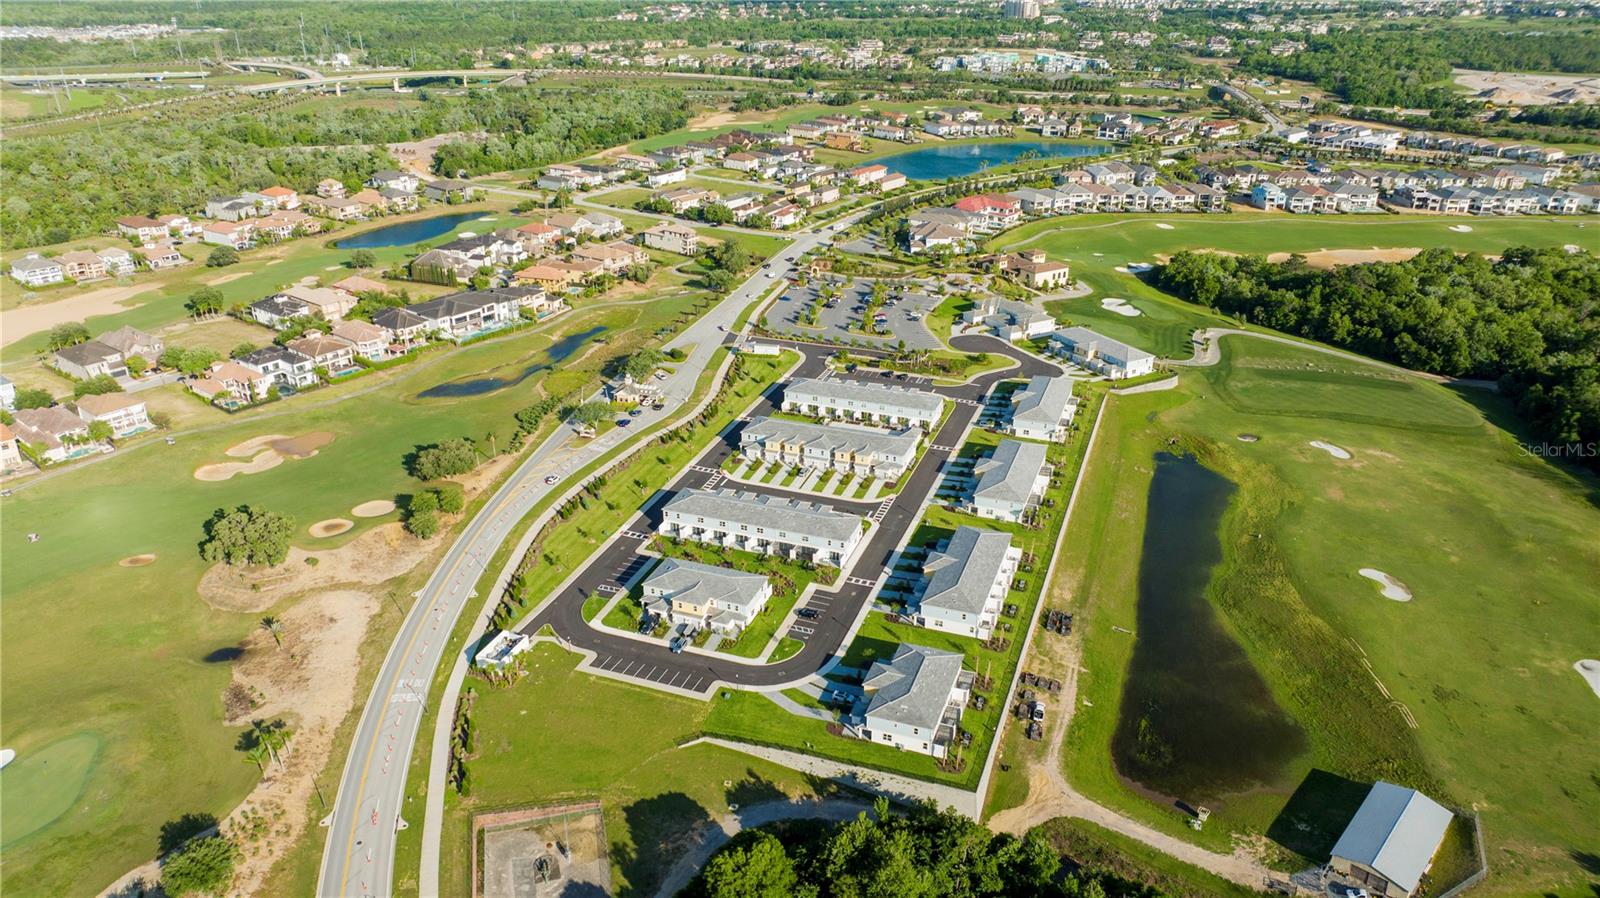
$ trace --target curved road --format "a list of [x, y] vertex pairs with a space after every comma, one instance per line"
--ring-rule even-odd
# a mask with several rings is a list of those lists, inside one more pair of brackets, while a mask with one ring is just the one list
[[545, 484], [545, 477], [575, 473], [625, 442], [632, 435], [668, 419], [694, 395], [695, 384], [718, 347], [730, 339], [740, 312], [767, 292], [801, 255], [825, 241], [828, 231], [794, 233], [792, 242], [776, 255], [771, 271], [762, 268], [663, 348], [681, 348], [689, 355], [660, 386], [667, 406], [659, 412], [648, 409], [628, 428], [615, 428], [593, 441], [582, 441], [565, 426], [532, 451], [468, 524], [419, 593], [375, 679], [350, 748], [331, 812], [322, 822], [328, 832], [316, 893], [324, 898], [391, 895], [395, 834], [410, 824], [401, 818], [407, 774], [434, 674], [449, 651], [449, 636], [462, 610], [477, 597], [474, 590], [484, 566], [522, 519], [549, 494], [573, 491], [577, 484]]

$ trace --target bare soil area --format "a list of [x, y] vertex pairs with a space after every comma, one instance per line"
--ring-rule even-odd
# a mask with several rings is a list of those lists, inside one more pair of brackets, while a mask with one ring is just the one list
[[141, 554], [122, 558], [119, 562], [120, 566], [129, 568], [142, 567], [153, 563], [158, 557], [154, 554]]
[[[1376, 262], [1399, 262], [1408, 260], [1420, 253], [1422, 249], [1418, 247], [1395, 247], [1387, 248], [1374, 247], [1364, 250], [1325, 250], [1302, 254], [1311, 268], [1328, 269], [1338, 266]], [[1291, 253], [1279, 252], [1268, 255], [1268, 262], [1277, 263], [1286, 261], [1291, 257]]]
[[235, 567], [220, 562], [204, 574], [197, 591], [209, 605], [220, 610], [245, 613], [256, 613], [267, 609], [286, 597], [310, 590], [345, 584], [374, 585], [406, 572], [427, 555], [428, 545], [405, 533], [400, 523], [389, 523], [374, 528], [338, 548], [311, 551], [292, 546], [285, 563], [276, 567], [247, 566]]

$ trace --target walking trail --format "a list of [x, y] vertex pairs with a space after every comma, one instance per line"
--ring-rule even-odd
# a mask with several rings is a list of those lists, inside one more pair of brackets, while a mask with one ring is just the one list
[[[1189, 843], [1122, 815], [1083, 796], [1070, 785], [1063, 774], [1062, 747], [1071, 716], [1067, 716], [1049, 729], [1049, 743], [1044, 758], [1029, 764], [1029, 796], [1023, 805], [996, 813], [988, 822], [991, 829], [1020, 836], [1036, 826], [1057, 817], [1071, 817], [1086, 820], [1145, 844], [1175, 858], [1252, 889], [1260, 889], [1273, 872], [1240, 849], [1227, 856]], [[1077, 642], [1073, 641], [1067, 652], [1067, 666], [1058, 707], [1075, 710], [1080, 654]]]

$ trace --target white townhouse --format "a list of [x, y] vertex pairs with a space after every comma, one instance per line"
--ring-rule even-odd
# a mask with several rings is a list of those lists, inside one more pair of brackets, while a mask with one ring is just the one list
[[794, 413], [899, 426], [914, 426], [930, 429], [938, 422], [944, 403], [938, 395], [914, 389], [850, 380], [801, 378], [790, 382], [784, 387], [783, 410]]
[[654, 570], [642, 584], [645, 609], [651, 613], [660, 615], [689, 635], [707, 628], [726, 635], [738, 635], [762, 610], [772, 595], [772, 587], [766, 576], [681, 559], [667, 559]]
[[1073, 381], [1069, 378], [1034, 375], [1024, 388], [1012, 394], [1008, 431], [1012, 434], [1030, 439], [1060, 442], [1065, 439], [1067, 430], [1076, 412], [1076, 405], [1073, 399]]
[[741, 453], [749, 459], [817, 470], [830, 470], [862, 476], [889, 479], [900, 477], [913, 464], [921, 438], [920, 432], [914, 429], [891, 431], [843, 423], [817, 424], [765, 417], [752, 419], [741, 431]]
[[920, 594], [914, 601], [916, 623], [920, 626], [986, 640], [992, 634], [1013, 576], [1021, 559], [1021, 549], [1012, 546], [1009, 534], [961, 525], [938, 551], [930, 551], [922, 568], [924, 576]]
[[977, 461], [973, 470], [977, 478], [970, 505], [971, 512], [980, 517], [1020, 523], [1029, 510], [1044, 493], [1049, 483], [1046, 446], [1038, 443], [1003, 439], [990, 455]]
[[739, 491], [685, 489], [676, 493], [664, 506], [660, 532], [666, 536], [789, 558], [796, 558], [839, 568], [857, 547], [866, 529], [866, 520], [856, 515], [837, 512], [828, 506]]
[[867, 701], [857, 732], [863, 739], [939, 758], [945, 757], [949, 744], [957, 738], [961, 712], [968, 700], [975, 675], [962, 669], [963, 656], [958, 653], [903, 643], [888, 661], [874, 661], [862, 683]]
[[1050, 338], [1053, 350], [1075, 364], [1113, 379], [1133, 378], [1149, 374], [1155, 370], [1155, 355], [1098, 334], [1087, 328], [1074, 326], [1056, 331]]

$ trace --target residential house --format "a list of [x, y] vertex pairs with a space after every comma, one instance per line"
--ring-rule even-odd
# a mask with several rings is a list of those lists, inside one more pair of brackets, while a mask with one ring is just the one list
[[890, 659], [873, 662], [861, 684], [867, 698], [858, 732], [862, 739], [940, 758], [948, 754], [949, 746], [959, 738], [961, 712], [969, 699], [975, 675], [962, 669], [963, 656], [959, 653], [902, 643]]
[[857, 167], [849, 172], [849, 176], [857, 187], [866, 187], [881, 182], [889, 172], [886, 166], [879, 164]]
[[431, 322], [406, 308], [391, 307], [378, 310], [372, 316], [372, 323], [388, 332], [394, 344], [404, 349], [426, 340]]
[[1012, 342], [1029, 339], [1048, 334], [1056, 329], [1056, 320], [1043, 310], [1027, 303], [993, 296], [979, 298], [972, 308], [963, 313], [963, 322], [988, 328], [994, 335]]
[[14, 436], [45, 461], [60, 462], [93, 451], [95, 447], [88, 443], [88, 423], [59, 405], [45, 408], [17, 410], [14, 414], [14, 424], [10, 426]]
[[1059, 330], [1051, 335], [1052, 350], [1064, 356], [1073, 363], [1112, 379], [1121, 379], [1137, 377], [1152, 373], [1155, 368], [1155, 355], [1103, 336], [1083, 327], [1070, 327]]
[[740, 451], [747, 458], [769, 464], [775, 463], [814, 470], [830, 470], [862, 477], [895, 480], [905, 473], [914, 460], [921, 441], [921, 433], [913, 429], [894, 431], [840, 424], [817, 424], [760, 416], [751, 420], [740, 432]]
[[532, 222], [514, 229], [515, 239], [521, 242], [529, 256], [542, 256], [552, 251], [566, 240], [560, 229], [541, 222]]
[[583, 279], [583, 275], [571, 268], [550, 263], [551, 264], [536, 264], [517, 270], [512, 277], [519, 284], [532, 284], [551, 291], [561, 290], [578, 283]]
[[877, 188], [880, 193], [886, 193], [900, 189], [906, 186], [908, 182], [907, 178], [903, 173], [897, 172], [889, 172], [878, 181]]
[[738, 636], [765, 607], [772, 594], [771, 583], [767, 577], [692, 561], [668, 558], [656, 567], [642, 584], [643, 602], [646, 611], [662, 616], [687, 636], [705, 629], [728, 636]]
[[[1070, 269], [1066, 263], [1049, 261], [1042, 250], [1027, 249], [1001, 257], [997, 265], [1001, 272], [1036, 290], [1050, 290], [1071, 284]], [[1028, 337], [1036, 335], [1029, 332]]]
[[36, 253], [30, 253], [11, 263], [10, 273], [14, 279], [28, 286], [37, 287], [64, 282], [66, 276], [64, 267], [54, 259], [46, 258]]
[[108, 275], [114, 277], [120, 277], [133, 274], [136, 268], [136, 260], [130, 251], [121, 247], [108, 247], [96, 251]]
[[343, 198], [346, 193], [345, 185], [336, 179], [326, 178], [319, 181], [316, 190], [316, 196], [323, 198]]
[[320, 219], [296, 210], [273, 211], [252, 221], [257, 236], [267, 236], [280, 241], [299, 236], [319, 233], [324, 228]]
[[86, 250], [79, 250], [63, 253], [54, 260], [61, 265], [67, 278], [79, 282], [86, 282], [107, 278], [107, 273], [104, 260], [94, 252]]
[[145, 260], [145, 264], [153, 270], [160, 270], [185, 264], [189, 261], [171, 242], [144, 243], [140, 251]]
[[117, 219], [118, 232], [123, 236], [137, 239], [141, 242], [148, 242], [167, 239], [171, 234], [166, 224], [154, 218], [146, 216], [130, 216]]
[[991, 454], [975, 463], [973, 472], [978, 477], [969, 507], [976, 516], [1020, 523], [1049, 486], [1046, 447], [1038, 443], [1007, 439], [1001, 441]]
[[145, 402], [133, 394], [119, 393], [85, 395], [76, 401], [78, 415], [85, 422], [103, 421], [109, 425], [115, 438], [122, 438], [149, 429], [153, 426], [148, 416]]
[[208, 244], [228, 246], [237, 250], [249, 248], [254, 245], [255, 230], [253, 224], [248, 221], [215, 220], [204, 223], [201, 233], [201, 241]]
[[337, 221], [359, 220], [367, 214], [367, 205], [353, 198], [341, 195], [333, 197], [303, 197], [305, 207], [312, 210], [315, 214]]
[[310, 304], [286, 292], [273, 295], [250, 304], [247, 309], [252, 319], [263, 325], [280, 330], [287, 326], [292, 319], [310, 316], [313, 310]]
[[205, 217], [218, 221], [237, 222], [256, 216], [261, 211], [256, 200], [242, 196], [212, 198], [206, 202]]
[[[331, 289], [341, 291], [349, 296], [359, 299], [364, 294], [386, 294], [391, 292], [391, 286], [380, 281], [360, 275], [351, 275], [330, 285]], [[348, 314], [347, 310], [340, 314]]]
[[259, 203], [267, 208], [281, 210], [293, 210], [299, 208], [300, 200], [298, 192], [292, 189], [279, 185], [275, 185], [254, 193], [246, 194], [247, 197], [256, 199]]
[[0, 473], [8, 473], [21, 469], [23, 465], [23, 458], [21, 454], [16, 434], [5, 423], [0, 423]]
[[560, 212], [549, 215], [544, 223], [558, 229], [565, 236], [576, 238], [586, 236], [598, 239], [603, 239], [622, 235], [625, 229], [620, 219], [610, 215], [590, 210], [579, 212]]
[[1058, 442], [1065, 440], [1068, 427], [1076, 413], [1076, 404], [1073, 398], [1073, 382], [1071, 378], [1034, 375], [1026, 386], [1010, 395], [1011, 405], [1007, 429], [1010, 433], [1026, 438]]
[[165, 348], [163, 339], [129, 326], [124, 326], [100, 336], [97, 340], [119, 352], [126, 359], [137, 355], [153, 365], [158, 361]]
[[1002, 195], [976, 195], [961, 198], [954, 203], [954, 209], [976, 216], [974, 229], [982, 233], [991, 233], [1008, 228], [1020, 222], [1022, 215], [1020, 202], [1014, 198]]
[[272, 379], [272, 386], [300, 388], [314, 385], [318, 379], [315, 371], [316, 365], [312, 359], [299, 352], [285, 346], [269, 345], [240, 357], [237, 361], [242, 365]]
[[942, 415], [943, 400], [936, 394], [914, 389], [856, 380], [799, 378], [785, 384], [782, 407], [784, 411], [820, 417], [886, 425], [895, 427], [916, 426], [930, 431]]
[[929, 551], [921, 567], [923, 579], [916, 597], [912, 600], [913, 618], [917, 625], [979, 639], [988, 639], [992, 634], [1021, 556], [1021, 550], [1011, 546], [1010, 534], [964, 526], [959, 527], [940, 547]]
[[233, 360], [217, 362], [206, 376], [189, 381], [189, 390], [213, 402], [219, 398], [231, 399], [246, 404], [264, 399], [273, 385], [274, 377]]
[[804, 209], [800, 207], [784, 201], [780, 201], [761, 208], [757, 214], [766, 217], [772, 227], [782, 229], [792, 227], [800, 223], [805, 214]]
[[[375, 171], [366, 181], [366, 186], [373, 189], [382, 189], [386, 188], [395, 189], [410, 194], [415, 194], [419, 186], [419, 177], [412, 173], [389, 169]], [[341, 184], [338, 193], [322, 194], [319, 187], [319, 194], [326, 196], [342, 196], [344, 191]]]
[[699, 236], [696, 230], [685, 225], [671, 222], [663, 222], [640, 233], [639, 240], [644, 246], [688, 256], [694, 256], [699, 250]]
[[119, 378], [127, 377], [128, 373], [123, 355], [116, 349], [98, 340], [91, 340], [57, 350], [53, 355], [52, 364], [58, 370], [72, 378], [84, 380], [103, 375]]
[[579, 245], [571, 254], [574, 260], [590, 260], [599, 262], [603, 271], [612, 275], [620, 275], [632, 266], [649, 263], [649, 257], [645, 250], [620, 240], [611, 243]]
[[457, 293], [414, 304], [407, 310], [428, 322], [428, 330], [454, 339], [458, 339], [499, 328], [518, 320], [522, 298], [536, 291], [543, 294], [539, 287], [514, 287]]
[[423, 184], [423, 191], [426, 198], [435, 201], [469, 201], [479, 189], [468, 181], [452, 179], [436, 179]]
[[8, 378], [0, 374], [0, 408], [8, 411], [13, 410], [16, 406], [16, 388], [14, 383]]
[[930, 222], [911, 226], [908, 231], [908, 250], [913, 253], [926, 252], [941, 248], [948, 248], [959, 251], [968, 243], [968, 235], [966, 231], [944, 224]]
[[651, 197], [652, 201], [665, 202], [674, 214], [679, 214], [701, 206], [716, 203], [720, 197], [719, 192], [693, 187], [680, 187], [654, 193]]
[[766, 495], [727, 490], [681, 489], [663, 504], [660, 531], [664, 536], [807, 561], [840, 569], [858, 546], [867, 527], [865, 519], [856, 515], [841, 513], [823, 505]]
[[647, 187], [655, 190], [671, 184], [686, 182], [688, 174], [688, 169], [682, 168], [653, 171], [647, 174], [645, 180]]

